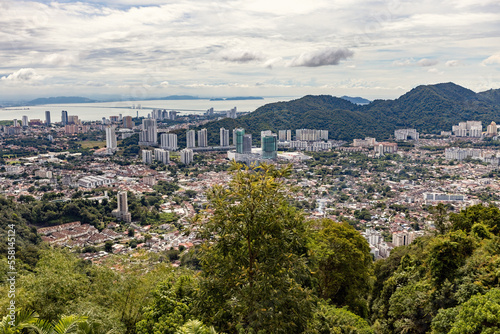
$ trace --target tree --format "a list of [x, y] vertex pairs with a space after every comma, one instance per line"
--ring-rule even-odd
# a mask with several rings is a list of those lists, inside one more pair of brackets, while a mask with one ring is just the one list
[[498, 333], [500, 330], [500, 289], [494, 288], [484, 295], [479, 294], [474, 296], [468, 301], [452, 309], [442, 310], [436, 317], [433, 322], [433, 334], [447, 333], [454, 334], [479, 333]]
[[219, 330], [230, 333], [301, 333], [311, 313], [312, 304], [310, 291], [301, 284], [308, 279], [308, 271], [305, 264], [307, 230], [303, 215], [295, 208], [290, 206], [283, 178], [290, 174], [290, 166], [280, 170], [271, 165], [264, 164], [258, 167], [244, 167], [240, 164], [232, 163], [233, 179], [227, 186], [215, 186], [208, 193], [209, 207], [203, 223], [200, 227], [200, 237], [206, 242], [201, 246], [200, 255], [202, 269], [198, 310], [206, 323], [214, 324]]
[[347, 306], [349, 310], [366, 318], [368, 310], [366, 300], [371, 284], [370, 272], [372, 263], [372, 259], [367, 241], [352, 227], [347, 223], [338, 223], [328, 219], [323, 219], [317, 222], [317, 231], [313, 234], [311, 249], [311, 256], [315, 262], [313, 271], [317, 280], [317, 288], [319, 297], [328, 300], [333, 304], [340, 306]]
[[364, 319], [342, 308], [337, 308], [322, 302], [317, 307], [305, 333], [310, 334], [329, 334], [333, 333], [338, 334], [346, 333], [353, 334], [373, 334], [373, 331]]

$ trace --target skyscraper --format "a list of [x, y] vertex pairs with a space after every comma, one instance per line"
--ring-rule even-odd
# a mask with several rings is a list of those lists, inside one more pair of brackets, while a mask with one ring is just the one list
[[225, 147], [229, 146], [229, 130], [227, 130], [224, 128], [220, 128], [220, 145], [221, 147]]
[[177, 136], [176, 134], [168, 133], [162, 133], [160, 137], [160, 147], [164, 149], [171, 150], [177, 150]]
[[152, 151], [150, 150], [142, 150], [142, 162], [145, 164], [151, 164], [152, 162]]
[[46, 118], [45, 122], [47, 126], [50, 126], [51, 122], [50, 111], [45, 111], [45, 120]]
[[19, 124], [17, 119], [13, 119], [13, 125], [14, 127], [18, 127], [19, 125]]
[[160, 162], [164, 164], [168, 164], [170, 162], [169, 157], [169, 151], [160, 148], [156, 148], [154, 151], [155, 160]]
[[128, 211], [127, 192], [125, 191], [119, 191], [117, 195], [117, 209], [113, 210], [112, 214], [119, 219], [123, 220], [127, 223], [131, 223], [131, 215]]
[[181, 163], [185, 164], [186, 165], [190, 164], [193, 160], [193, 151], [190, 149], [184, 149], [180, 151], [180, 157]]
[[24, 115], [22, 117], [22, 126], [24, 127], [28, 127], [28, 116]]
[[188, 130], [186, 134], [186, 147], [189, 148], [194, 148], [195, 146], [195, 131], [193, 130]]
[[134, 124], [132, 121], [132, 117], [130, 116], [126, 116], [124, 117], [123, 118], [123, 127], [126, 128], [132, 129]]
[[66, 125], [69, 124], [68, 119], [68, 112], [64, 110], [62, 110], [61, 115], [61, 122], [64, 127]]
[[207, 137], [207, 129], [205, 128], [198, 131], [198, 146], [201, 147], [206, 147], [208, 146]]
[[245, 134], [243, 137], [243, 146], [242, 153], [245, 154], [249, 154], [251, 153], [252, 143], [252, 135], [250, 134]]
[[276, 159], [277, 157], [277, 138], [276, 134], [272, 134], [270, 135], [265, 135], [262, 139], [262, 158], [265, 159]]
[[139, 135], [139, 145], [152, 146], [156, 146], [158, 145], [157, 140], [157, 123], [155, 119], [143, 119], [142, 124], [142, 130]]
[[107, 154], [111, 155], [115, 153], [117, 149], [117, 142], [116, 138], [115, 129], [113, 126], [110, 126], [106, 128], [106, 140]]
[[236, 135], [236, 152], [242, 154], [243, 154], [243, 138], [245, 134], [245, 130], [241, 128], [239, 128], [234, 130]]

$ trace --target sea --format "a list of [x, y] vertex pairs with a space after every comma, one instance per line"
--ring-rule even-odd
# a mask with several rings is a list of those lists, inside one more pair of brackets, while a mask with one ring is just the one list
[[159, 109], [174, 110], [178, 111], [178, 115], [197, 114], [204, 114], [209, 108], [214, 108], [214, 111], [225, 111], [230, 109], [236, 107], [238, 112], [251, 112], [266, 104], [282, 101], [289, 101], [297, 97], [269, 97], [269, 98], [250, 100], [216, 100], [212, 101], [208, 99], [186, 100], [155, 100], [104, 102], [73, 104], [53, 104], [30, 106], [11, 107], [0, 109], [0, 120], [11, 120], [16, 119], [21, 120], [22, 116], [28, 116], [28, 120], [35, 119], [39, 119], [45, 122], [45, 111], [51, 111], [51, 122], [61, 122], [61, 111], [66, 110], [69, 115], [77, 115], [81, 121], [98, 121], [105, 117], [123, 115], [121, 116], [146, 117], [154, 109]]

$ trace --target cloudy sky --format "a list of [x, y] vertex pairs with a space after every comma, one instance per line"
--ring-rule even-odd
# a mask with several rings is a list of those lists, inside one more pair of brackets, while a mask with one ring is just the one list
[[187, 0], [167, 1], [155, 0], [48, 1], [0, 0], [0, 100], [50, 96], [73, 95], [92, 97], [110, 95], [139, 98], [184, 94], [203, 96], [299, 96], [307, 94], [321, 94], [361, 96], [368, 98], [394, 98], [418, 85], [451, 81], [476, 91], [500, 87], [500, 2], [496, 0], [388, 0], [249, 0], [215, 1]]

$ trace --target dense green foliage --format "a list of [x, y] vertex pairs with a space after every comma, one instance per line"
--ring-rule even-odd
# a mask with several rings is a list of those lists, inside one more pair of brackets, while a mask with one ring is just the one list
[[[496, 228], [496, 221], [499, 217], [497, 208], [476, 205], [466, 209], [457, 214], [450, 214], [451, 231], [436, 236], [417, 239], [414, 243], [407, 247], [396, 248], [388, 259], [377, 262], [375, 266], [376, 280], [371, 301], [372, 321], [380, 333], [424, 333], [432, 331], [434, 333], [495, 333], [499, 322], [491, 319], [498, 319], [499, 300], [497, 291], [500, 283], [498, 272], [500, 261], [500, 237]], [[485, 303], [484, 307], [478, 308], [480, 301]]]
[[470, 90], [451, 83], [444, 83], [435, 85], [419, 86], [395, 100], [376, 100], [367, 105], [360, 106], [339, 98], [328, 96], [307, 96], [288, 102], [281, 102], [264, 105], [248, 115], [235, 119], [226, 118], [222, 120], [204, 125], [210, 134], [209, 139], [215, 146], [219, 138], [219, 128], [233, 129], [237, 127], [243, 127], [247, 133], [251, 133], [256, 142], [260, 136], [260, 131], [267, 130], [277, 131], [287, 129], [299, 129], [304, 128], [328, 130], [330, 139], [347, 140], [369, 136], [384, 139], [393, 135], [395, 129], [409, 127], [425, 133], [438, 133], [444, 130], [451, 130], [452, 125], [469, 120], [483, 121], [483, 125], [494, 121], [499, 122], [500, 101], [498, 89], [476, 94]]

